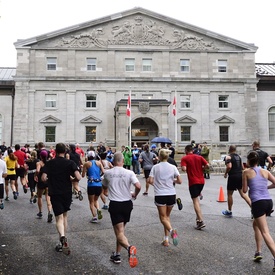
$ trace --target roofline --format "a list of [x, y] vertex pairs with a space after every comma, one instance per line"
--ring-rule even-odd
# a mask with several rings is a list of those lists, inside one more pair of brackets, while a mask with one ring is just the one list
[[18, 48], [30, 45], [31, 44], [61, 35], [78, 29], [85, 28], [93, 25], [100, 24], [110, 21], [118, 19], [138, 12], [163, 20], [172, 24], [175, 24], [183, 27], [183, 25], [191, 30], [213, 38], [221, 40], [231, 44], [246, 48], [253, 52], [257, 51], [258, 47], [253, 44], [246, 43], [223, 35], [216, 33], [194, 25], [158, 13], [139, 7], [135, 7], [135, 8], [116, 13], [96, 19], [64, 28], [40, 35], [25, 39], [21, 39], [14, 43], [15, 48]]

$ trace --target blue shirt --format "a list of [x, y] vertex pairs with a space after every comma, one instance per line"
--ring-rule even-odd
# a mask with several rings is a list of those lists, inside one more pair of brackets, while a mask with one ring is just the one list
[[87, 169], [88, 181], [87, 180], [88, 187], [101, 187], [102, 185], [102, 183], [100, 175], [101, 171], [100, 167], [98, 167], [95, 160], [91, 160], [92, 165]]

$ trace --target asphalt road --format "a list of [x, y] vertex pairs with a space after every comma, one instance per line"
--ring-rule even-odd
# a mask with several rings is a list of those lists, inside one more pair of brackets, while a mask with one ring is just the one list
[[[110, 254], [115, 248], [115, 239], [108, 211], [103, 210], [103, 220], [97, 224], [90, 223], [91, 218], [86, 191], [86, 184], [83, 179], [80, 184], [84, 194], [84, 200], [81, 202], [75, 199], [69, 214], [69, 221], [68, 238], [71, 249], [71, 255], [67, 256], [62, 253], [55, 252], [55, 246], [58, 240], [58, 236], [55, 226], [55, 222], [49, 224], [46, 220], [47, 213], [44, 200], [43, 219], [36, 219], [37, 205], [29, 203], [29, 193], [24, 194], [22, 190], [18, 199], [6, 202], [4, 210], [0, 210], [0, 274], [67, 274], [101, 274], [140, 274], [164, 274], [168, 275], [181, 274], [271, 274], [273, 265], [272, 256], [264, 243], [263, 248], [263, 259], [261, 263], [254, 263], [252, 259], [255, 251], [255, 245], [250, 210], [238, 193], [234, 193], [233, 218], [222, 217], [221, 211], [227, 208], [227, 202], [217, 202], [221, 186], [226, 197], [226, 180], [220, 175], [211, 175], [211, 179], [207, 180], [203, 193], [204, 198], [201, 202], [206, 227], [199, 231], [194, 229], [195, 223], [195, 216], [187, 185], [186, 175], [182, 175], [183, 179], [183, 185], [177, 185], [177, 194], [183, 201], [183, 210], [179, 211], [175, 205], [171, 215], [172, 226], [177, 228], [179, 236], [179, 244], [176, 248], [170, 240], [170, 247], [162, 247], [163, 228], [159, 221], [157, 210], [153, 201], [153, 188], [150, 186], [148, 198], [141, 195], [135, 201], [130, 223], [126, 226], [126, 235], [131, 243], [137, 247], [139, 263], [136, 268], [129, 268], [126, 249], [122, 251], [122, 263], [117, 265], [109, 261]], [[275, 217], [269, 217], [268, 222], [271, 233], [274, 237]], [[140, 176], [140, 180], [144, 191], [144, 178]], [[270, 192], [275, 196], [275, 189]]]

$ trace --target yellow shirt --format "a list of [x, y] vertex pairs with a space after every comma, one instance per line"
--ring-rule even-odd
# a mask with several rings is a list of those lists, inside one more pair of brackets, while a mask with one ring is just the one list
[[16, 170], [15, 170], [18, 164], [17, 165], [17, 160], [11, 160], [8, 155], [5, 159], [7, 167], [7, 174], [10, 175], [14, 175], [16, 174]]

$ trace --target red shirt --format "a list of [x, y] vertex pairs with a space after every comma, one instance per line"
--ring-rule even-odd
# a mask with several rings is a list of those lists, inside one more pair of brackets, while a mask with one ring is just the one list
[[80, 156], [84, 157], [85, 153], [82, 148], [78, 147], [79, 148], [76, 148], [75, 152], [76, 150], [76, 154], [77, 152]]
[[20, 167], [24, 167], [25, 162], [25, 158], [26, 160], [27, 158], [26, 154], [22, 151], [20, 150], [18, 150], [14, 152], [14, 154], [17, 158], [17, 161]]
[[188, 178], [189, 186], [196, 184], [205, 184], [203, 172], [203, 167], [209, 163], [204, 159], [204, 158], [199, 155], [193, 154], [189, 154], [181, 158], [181, 167], [184, 166], [186, 167], [186, 170]]

